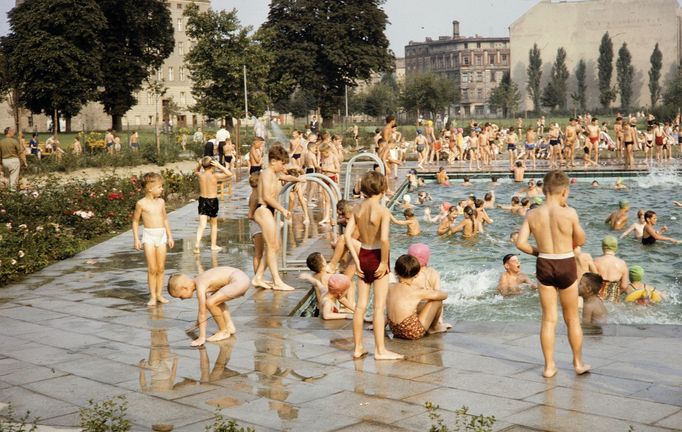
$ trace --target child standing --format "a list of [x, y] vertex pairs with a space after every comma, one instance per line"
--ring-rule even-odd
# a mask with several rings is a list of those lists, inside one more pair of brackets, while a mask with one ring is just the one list
[[[228, 179], [233, 175], [230, 171], [215, 161], [209, 156], [205, 156], [201, 160], [195, 172], [199, 179], [200, 195], [198, 203], [199, 223], [196, 238], [195, 246], [193, 250], [195, 254], [200, 253], [200, 244], [206, 224], [210, 219], [211, 229], [211, 251], [218, 251], [223, 249], [217, 245], [217, 236], [218, 232], [217, 225], [217, 218], [219, 207], [219, 201], [217, 197], [217, 189], [218, 181], [223, 181]], [[215, 173], [215, 168], [221, 169], [222, 173], [218, 174]]]
[[390, 211], [380, 203], [387, 188], [386, 177], [375, 171], [370, 171], [363, 175], [361, 183], [361, 191], [366, 198], [356, 208], [348, 224], [344, 233], [346, 244], [351, 245], [353, 241], [352, 235], [357, 225], [361, 247], [358, 254], [352, 246], [349, 249], [355, 263], [358, 275], [360, 279], [358, 300], [353, 321], [353, 331], [355, 347], [353, 358], [363, 357], [367, 353], [364, 349], [362, 339], [364, 315], [367, 307], [370, 288], [374, 287], [374, 318], [375, 360], [393, 360], [404, 359], [402, 355], [386, 350], [384, 340], [386, 296], [388, 292]]
[[[546, 200], [543, 204], [527, 214], [520, 231], [516, 244], [519, 250], [537, 257], [536, 270], [537, 279], [540, 283], [539, 293], [542, 310], [541, 343], [545, 364], [543, 376], [547, 378], [553, 377], [557, 372], [554, 356], [555, 333], [558, 315], [557, 310], [557, 297], [559, 297], [568, 331], [568, 338], [573, 354], [573, 366], [577, 374], [584, 374], [590, 370], [590, 366], [584, 363], [582, 357], [582, 331], [578, 314], [577, 268], [573, 249], [584, 244], [585, 236], [576, 211], [568, 206], [569, 178], [561, 171], [555, 170], [547, 173], [544, 178], [543, 189]], [[530, 234], [535, 238], [537, 246], [533, 246], [528, 242]]]
[[[134, 247], [138, 250], [143, 248], [147, 264], [150, 299], [147, 306], [154, 306], [158, 303], [169, 303], [162, 295], [163, 278], [167, 251], [166, 246], [173, 248], [174, 243], [165, 208], [165, 202], [161, 197], [163, 190], [163, 177], [157, 173], [146, 173], [142, 178], [142, 185], [145, 191], [145, 197], [137, 201], [133, 217], [132, 227], [134, 239]], [[142, 240], [139, 239], [139, 223], [141, 217], [144, 226]]]

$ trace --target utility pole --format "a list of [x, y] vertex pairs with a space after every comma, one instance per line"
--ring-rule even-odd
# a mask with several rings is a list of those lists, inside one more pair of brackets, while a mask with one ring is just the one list
[[244, 93], [245, 113], [245, 119], [248, 119], [248, 97], [247, 80], [246, 69], [246, 65], [243, 66], [244, 86]]

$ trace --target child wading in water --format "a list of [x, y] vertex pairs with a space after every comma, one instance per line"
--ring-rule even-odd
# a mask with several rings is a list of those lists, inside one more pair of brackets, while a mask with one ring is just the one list
[[[164, 270], [167, 250], [166, 246], [173, 248], [174, 243], [167, 217], [164, 201], [161, 197], [163, 190], [163, 177], [157, 173], [147, 173], [142, 178], [142, 185], [145, 190], [145, 197], [137, 201], [133, 217], [132, 227], [134, 239], [134, 247], [138, 250], [143, 248], [147, 264], [150, 299], [147, 305], [153, 306], [158, 303], [169, 303], [162, 295]], [[139, 239], [139, 223], [141, 217], [144, 226], [142, 240]]]
[[[218, 182], [229, 179], [232, 175], [230, 171], [215, 161], [209, 156], [205, 156], [201, 160], [195, 172], [199, 180], [200, 194], [198, 204], [199, 222], [193, 254], [200, 253], [200, 244], [206, 224], [210, 219], [211, 231], [211, 251], [218, 251], [223, 248], [217, 246], [218, 222], [217, 218], [219, 207], [219, 201], [217, 197], [217, 192]], [[220, 169], [222, 173], [216, 174], [214, 168]]]
[[[569, 178], [561, 171], [555, 170], [547, 173], [544, 178], [543, 189], [546, 199], [542, 205], [528, 212], [521, 228], [516, 245], [519, 250], [537, 257], [536, 273], [539, 284], [539, 294], [542, 310], [541, 343], [545, 364], [543, 376], [548, 378], [554, 376], [557, 372], [554, 356], [555, 333], [558, 316], [557, 309], [557, 296], [559, 297], [568, 331], [569, 343], [573, 352], [573, 365], [577, 375], [590, 371], [590, 366], [584, 363], [582, 357], [582, 331], [578, 311], [577, 269], [573, 248], [584, 244], [585, 236], [576, 211], [568, 206]], [[528, 240], [530, 235], [536, 239], [537, 247], [531, 245]]]
[[349, 249], [356, 266], [357, 272], [360, 279], [358, 299], [353, 320], [353, 331], [355, 347], [353, 358], [359, 358], [367, 354], [363, 346], [363, 321], [368, 301], [370, 288], [374, 287], [374, 316], [375, 360], [395, 360], [404, 358], [404, 356], [387, 350], [384, 342], [385, 320], [384, 313], [388, 288], [389, 258], [389, 245], [390, 212], [381, 202], [387, 188], [386, 177], [375, 171], [371, 171], [364, 174], [361, 181], [361, 192], [366, 198], [356, 208], [351, 219], [349, 220], [344, 234], [347, 245], [353, 245], [352, 235], [357, 225], [361, 244], [359, 255], [353, 247]]

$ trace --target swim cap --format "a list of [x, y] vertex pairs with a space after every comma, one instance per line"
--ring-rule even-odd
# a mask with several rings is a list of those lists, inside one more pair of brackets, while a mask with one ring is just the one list
[[611, 250], [609, 251], [617, 252], [618, 248], [618, 241], [616, 237], [610, 235], [603, 238], [602, 243], [602, 247], [603, 251], [604, 251]]
[[421, 129], [417, 129], [416, 132], [418, 135], [422, 134], [422, 130]]
[[542, 205], [543, 201], [542, 197], [536, 196], [534, 197], [533, 198], [533, 203], [537, 204], [538, 205]]
[[430, 255], [430, 250], [429, 246], [423, 243], [416, 243], [409, 246], [407, 251], [408, 255], [415, 257], [419, 262], [421, 267], [427, 266], [429, 261]]
[[328, 290], [331, 295], [336, 296], [340, 296], [347, 291], [350, 287], [351, 281], [346, 275], [342, 274], [334, 274], [329, 277], [328, 283]]
[[577, 183], [577, 179], [576, 178], [572, 178], [570, 182], [571, 184], [575, 184]]
[[619, 201], [619, 207], [622, 209], [628, 208], [629, 206], [629, 201], [627, 199], [623, 199]]
[[642, 281], [644, 274], [644, 269], [640, 266], [632, 266], [629, 271], [629, 276], [631, 281], [633, 282], [637, 282]]
[[442, 203], [441, 207], [443, 211], [448, 211], [452, 206], [452, 204], [446, 201]]
[[406, 203], [411, 203], [411, 196], [409, 194], [405, 194], [403, 197], [403, 201]]

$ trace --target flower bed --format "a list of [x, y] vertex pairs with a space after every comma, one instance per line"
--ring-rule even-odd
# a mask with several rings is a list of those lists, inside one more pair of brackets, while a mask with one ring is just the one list
[[[59, 184], [49, 179], [43, 184], [36, 184], [30, 189], [19, 192], [0, 190], [0, 287], [21, 276], [35, 272], [55, 261], [70, 257], [91, 245], [92, 240], [117, 234], [130, 228], [132, 214], [136, 201], [144, 195], [137, 176], [129, 178], [112, 177], [92, 183], [77, 181]], [[191, 174], [183, 174], [165, 169], [162, 173], [166, 181], [164, 191], [168, 207], [176, 206], [185, 202], [198, 191], [197, 178]]]

